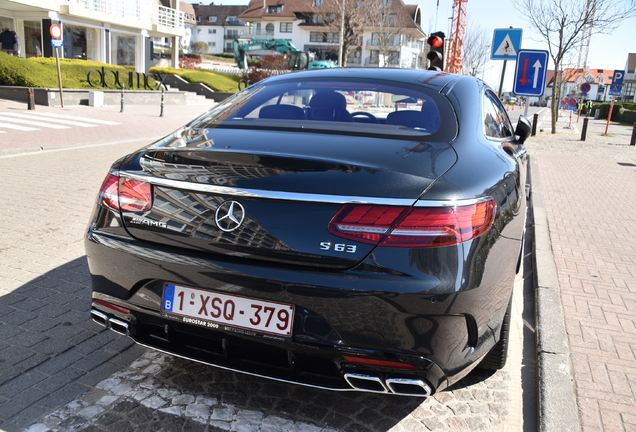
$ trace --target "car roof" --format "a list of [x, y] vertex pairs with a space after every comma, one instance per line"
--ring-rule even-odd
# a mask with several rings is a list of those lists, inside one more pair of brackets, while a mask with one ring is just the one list
[[424, 85], [436, 91], [440, 91], [447, 86], [459, 80], [471, 78], [464, 76], [440, 72], [417, 69], [379, 68], [328, 68], [303, 71], [280, 75], [269, 78], [268, 82], [293, 80], [300, 79], [327, 79], [332, 80], [341, 78], [346, 80], [355, 79], [368, 79], [381, 80]]

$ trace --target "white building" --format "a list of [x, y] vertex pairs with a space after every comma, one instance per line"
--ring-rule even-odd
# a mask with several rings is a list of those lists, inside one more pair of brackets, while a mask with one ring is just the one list
[[[64, 45], [59, 56], [66, 58], [79, 58], [117, 65], [134, 66], [138, 72], [146, 72], [152, 65], [157, 56], [153, 52], [153, 41], [165, 41], [167, 37], [171, 42], [171, 46], [179, 46], [179, 38], [185, 36], [185, 13], [178, 11], [178, 0], [102, 0], [98, 1], [80, 0], [0, 0], [0, 31], [6, 28], [16, 31], [21, 43], [20, 55], [24, 57], [43, 56], [47, 57], [55, 55], [51, 45], [50, 26], [55, 23], [60, 23], [63, 29]], [[177, 58], [178, 53], [173, 50], [171, 58]]]
[[[331, 0], [251, 0], [245, 11], [238, 18], [251, 24], [251, 37], [267, 37], [289, 40], [302, 51], [315, 53], [317, 60], [338, 60], [339, 32], [332, 27], [327, 26], [323, 23], [338, 12], [339, 2]], [[419, 5], [405, 5], [402, 0], [381, 0], [381, 12], [385, 23], [381, 29], [366, 28], [362, 37], [347, 53], [347, 66], [376, 66], [419, 68], [425, 67], [426, 35], [421, 28], [421, 11]], [[369, 7], [371, 2], [365, 4], [365, 0], [352, 0], [354, 7], [362, 9]], [[389, 45], [381, 48], [381, 44], [388, 45], [382, 34], [391, 34]], [[383, 55], [383, 51], [389, 54]]]
[[632, 102], [636, 103], [636, 53], [629, 53], [626, 62], [625, 69], [625, 75], [623, 79], [623, 83], [622, 87], [620, 100], [626, 102]]
[[210, 5], [196, 4], [192, 5], [196, 16], [196, 28], [194, 31], [192, 41], [203, 42], [207, 43], [208, 47], [208, 53], [215, 53], [232, 52], [232, 42], [235, 38], [247, 36], [250, 30], [249, 25], [237, 17], [244, 12], [247, 6], [230, 6], [216, 5], [212, 2]]

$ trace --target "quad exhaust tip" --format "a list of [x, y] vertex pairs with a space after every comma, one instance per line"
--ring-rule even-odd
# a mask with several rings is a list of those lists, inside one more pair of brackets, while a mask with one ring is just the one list
[[396, 378], [388, 378], [384, 380], [378, 376], [368, 375], [364, 374], [348, 373], [343, 376], [351, 387], [357, 390], [376, 393], [387, 393], [399, 395], [421, 397], [429, 397], [431, 394], [431, 387], [423, 381], [418, 379]]
[[130, 328], [128, 323], [119, 319], [111, 317], [97, 310], [92, 309], [91, 314], [92, 320], [98, 324], [111, 330], [119, 334], [126, 336], [130, 336]]

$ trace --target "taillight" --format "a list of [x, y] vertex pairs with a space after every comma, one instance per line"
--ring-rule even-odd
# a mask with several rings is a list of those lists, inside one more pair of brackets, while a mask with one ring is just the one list
[[427, 247], [451, 245], [467, 241], [484, 233], [491, 227], [494, 220], [496, 204], [492, 199], [479, 203], [461, 206], [419, 207], [404, 207], [348, 204], [342, 207], [329, 224], [329, 232], [336, 236], [365, 243], [396, 247]]
[[111, 304], [102, 300], [94, 299], [93, 301], [96, 303], [109, 308], [125, 314], [129, 314], [131, 310], [122, 307]]
[[108, 174], [102, 185], [100, 192], [99, 203], [109, 208], [126, 212], [137, 212], [150, 210], [152, 207], [152, 185], [148, 183], [119, 177], [112, 174]]

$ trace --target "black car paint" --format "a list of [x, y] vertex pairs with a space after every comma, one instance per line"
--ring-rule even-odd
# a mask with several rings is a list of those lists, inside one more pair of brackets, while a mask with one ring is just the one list
[[[246, 178], [238, 175], [225, 185], [253, 189], [282, 189], [290, 192], [329, 193], [358, 196], [392, 196], [430, 200], [468, 199], [490, 196], [497, 200], [496, 226], [481, 237], [456, 245], [433, 248], [360, 247], [360, 254], [343, 259], [342, 254], [308, 254], [321, 238], [331, 240], [326, 225], [339, 206], [327, 205], [324, 212], [298, 211], [308, 226], [325, 226], [325, 233], [306, 239], [309, 244], [289, 246], [289, 251], [261, 254], [246, 251], [236, 244], [224, 244], [216, 249], [193, 242], [186, 236], [169, 235], [156, 227], [131, 225], [130, 216], [97, 206], [85, 241], [94, 287], [93, 297], [134, 310], [130, 315], [107, 311], [136, 325], [142, 322], [166, 328], [166, 342], [157, 337], [133, 335], [140, 342], [173, 352], [169, 334], [177, 328], [206, 339], [210, 331], [161, 318], [160, 307], [163, 281], [217, 291], [294, 304], [298, 310], [292, 342], [268, 341], [268, 345], [295, 358], [319, 357], [335, 367], [318, 378], [290, 370], [262, 371], [257, 367], [236, 364], [236, 360], [189, 350], [187, 356], [201, 361], [291, 381], [334, 388], [345, 388], [337, 378], [346, 370], [363, 370], [399, 376], [422, 376], [437, 390], [457, 380], [495, 344], [511, 292], [517, 255], [521, 247], [525, 209], [525, 161], [515, 140], [492, 141], [484, 137], [479, 98], [465, 96], [482, 94], [487, 88], [478, 81], [418, 71], [410, 73], [414, 80], [426, 81], [444, 94], [455, 108], [459, 135], [449, 143], [398, 141], [391, 144], [394, 148], [377, 157], [365, 150], [364, 141], [336, 135], [298, 134], [305, 147], [295, 148], [264, 133], [258, 146], [235, 142], [231, 130], [209, 129], [203, 142], [213, 141], [212, 149], [171, 148], [169, 143], [195, 136], [188, 127], [165, 140], [165, 150], [150, 146], [151, 159], [170, 163], [194, 160], [211, 171], [240, 163], [279, 170], [282, 174]], [[342, 361], [343, 353], [401, 361], [419, 366], [415, 371], [356, 365]], [[163, 175], [142, 164], [143, 150], [114, 164], [112, 169], [124, 172], [142, 171], [147, 175]], [[250, 336], [218, 333], [215, 337], [220, 344], [261, 346]], [[351, 150], [334, 158], [328, 145], [319, 146], [319, 141]], [[162, 237], [163, 244], [154, 243], [147, 233]], [[283, 229], [271, 234], [275, 240], [286, 234]], [[285, 203], [292, 212], [303, 204]], [[119, 264], [123, 253], [127, 261], [125, 270]], [[193, 147], [202, 141], [198, 135], [191, 140]], [[382, 189], [380, 185], [396, 184], [396, 188]]]

